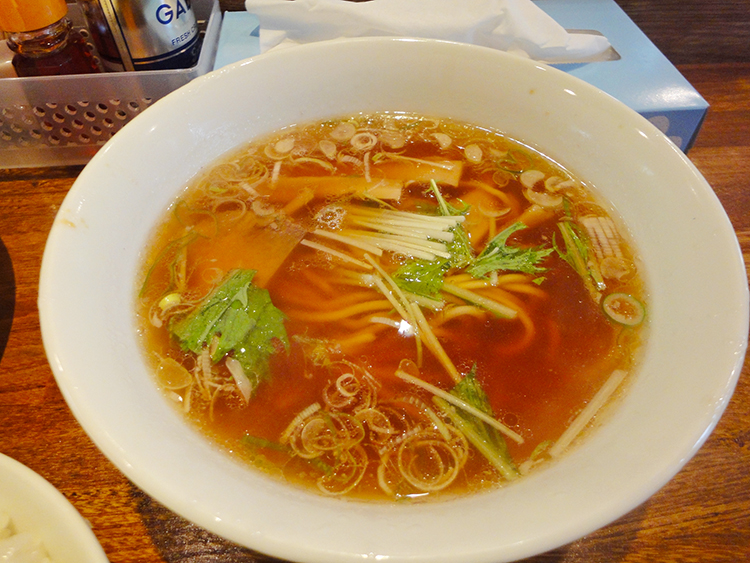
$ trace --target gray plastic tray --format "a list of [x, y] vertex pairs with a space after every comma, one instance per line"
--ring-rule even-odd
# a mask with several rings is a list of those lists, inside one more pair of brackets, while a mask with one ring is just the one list
[[[157, 100], [195, 78], [213, 69], [221, 26], [222, 17], [218, 0], [194, 0], [192, 5], [199, 23], [205, 25], [201, 50], [197, 64], [188, 69], [122, 72], [82, 75], [12, 78], [0, 78], [0, 168], [12, 168], [86, 164], [98, 149], [129, 121]], [[69, 4], [69, 16], [76, 28], [86, 35], [85, 20], [76, 4]]]

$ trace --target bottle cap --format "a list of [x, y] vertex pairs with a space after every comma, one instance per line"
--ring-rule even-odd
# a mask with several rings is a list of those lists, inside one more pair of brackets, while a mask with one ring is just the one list
[[54, 23], [66, 16], [68, 10], [66, 0], [0, 0], [0, 30], [7, 32], [23, 32], [41, 29]]

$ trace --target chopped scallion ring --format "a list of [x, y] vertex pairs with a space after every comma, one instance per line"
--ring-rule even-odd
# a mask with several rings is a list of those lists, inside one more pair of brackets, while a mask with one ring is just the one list
[[602, 301], [602, 308], [607, 317], [616, 323], [628, 326], [636, 326], [643, 322], [645, 315], [645, 306], [640, 301], [628, 294], [624, 293], [613, 293], [604, 297]]

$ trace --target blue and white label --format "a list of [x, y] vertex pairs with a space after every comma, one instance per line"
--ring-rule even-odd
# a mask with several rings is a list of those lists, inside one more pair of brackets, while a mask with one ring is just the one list
[[118, 27], [127, 46], [130, 57], [136, 67], [141, 63], [162, 60], [183, 49], [197, 40], [199, 32], [197, 22], [189, 0], [99, 0], [103, 3], [108, 2], [116, 15]]

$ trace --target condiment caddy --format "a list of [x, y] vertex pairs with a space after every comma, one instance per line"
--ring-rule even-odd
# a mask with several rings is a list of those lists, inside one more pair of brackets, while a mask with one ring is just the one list
[[[105, 142], [133, 118], [156, 101], [195, 78], [213, 69], [222, 20], [218, 0], [193, 0], [192, 7], [201, 30], [201, 48], [197, 63], [189, 68], [53, 76], [0, 78], [0, 168], [15, 168], [41, 166], [76, 165], [87, 163]], [[92, 39], [78, 4], [68, 4], [68, 17], [84, 37]], [[90, 47], [96, 52], [93, 42]]]

